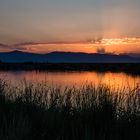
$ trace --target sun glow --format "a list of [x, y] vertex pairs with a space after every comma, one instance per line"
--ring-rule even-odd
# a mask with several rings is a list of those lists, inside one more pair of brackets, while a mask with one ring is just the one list
[[140, 38], [132, 37], [134, 38], [123, 37], [125, 38], [101, 38], [97, 39], [99, 38], [90, 41], [89, 43], [89, 47], [90, 46], [94, 48], [96, 47], [97, 48], [95, 49], [100, 51], [101, 50], [104, 54], [105, 52], [110, 53], [118, 53], [116, 54], [123, 53], [140, 53]]
[[[140, 38], [132, 37], [134, 38], [123, 37], [125, 38], [97, 38], [85, 40], [71, 41], [65, 40], [67, 41], [62, 41], [37, 42], [24, 42], [10, 45], [0, 44], [0, 51], [5, 51], [9, 51], [17, 49], [21, 51], [31, 52], [36, 53], [46, 53], [56, 51], [75, 52], [95, 53], [97, 52], [98, 54], [99, 52], [106, 53], [117, 53], [115, 54], [124, 53], [140, 53]], [[6, 45], [7, 47], [5, 47]], [[7, 50], [5, 49], [7, 48]]]
[[45, 53], [43, 52], [61, 51], [80, 52], [93, 53], [97, 52], [97, 49], [103, 48], [105, 50], [102, 52], [113, 53], [117, 53], [117, 54], [121, 53], [136, 52], [140, 53], [139, 51], [140, 49], [140, 38], [130, 38], [124, 37], [126, 38], [99, 38], [91, 40], [84, 41], [70, 42], [66, 41], [68, 42], [63, 41], [61, 42], [50, 42], [42, 43], [26, 44], [25, 46], [21, 46], [26, 50], [32, 52], [38, 52]]
[[106, 38], [94, 40], [91, 41], [91, 44], [97, 44], [102, 45], [100, 44], [105, 45], [115, 45], [130, 44], [140, 44], [140, 38], [130, 38], [124, 37], [126, 38]]

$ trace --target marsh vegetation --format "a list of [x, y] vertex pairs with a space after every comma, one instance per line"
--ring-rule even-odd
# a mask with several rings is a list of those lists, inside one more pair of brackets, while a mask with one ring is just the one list
[[136, 85], [134, 89], [126, 90], [123, 88], [116, 88], [110, 87], [106, 85], [99, 85], [96, 87], [91, 84], [86, 84], [79, 88], [75, 87], [67, 87], [63, 88], [56, 86], [48, 86], [47, 83], [28, 83], [25, 81], [22, 82], [22, 85], [14, 87], [7, 81], [1, 79], [0, 82], [0, 139], [3, 140], [39, 140], [37, 139], [44, 140], [48, 139], [51, 140], [113, 140], [111, 139], [118, 140], [134, 140], [132, 139], [139, 140], [140, 138], [140, 88], [138, 84]]

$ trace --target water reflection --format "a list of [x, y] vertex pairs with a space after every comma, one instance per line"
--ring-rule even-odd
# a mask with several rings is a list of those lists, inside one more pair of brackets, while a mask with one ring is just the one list
[[91, 83], [95, 85], [96, 86], [101, 83], [111, 86], [120, 87], [127, 87], [132, 88], [138, 84], [139, 82], [140, 84], [140, 76], [135, 76], [128, 75], [124, 73], [116, 73], [108, 72], [104, 73], [94, 72], [51, 72], [27, 71], [13, 71], [5, 72], [7, 71], [3, 71], [1, 72], [0, 73], [0, 77], [4, 78], [12, 82], [10, 83], [13, 84], [18, 84], [24, 80], [24, 79], [28, 82], [35, 82], [33, 83], [40, 82], [44, 82], [44, 81], [48, 83], [48, 85], [52, 85], [52, 84], [60, 86], [72, 86], [74, 85], [79, 87], [87, 83]]

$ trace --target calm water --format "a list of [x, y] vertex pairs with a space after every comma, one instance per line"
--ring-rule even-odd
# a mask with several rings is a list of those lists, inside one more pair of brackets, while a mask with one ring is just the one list
[[12, 83], [10, 84], [16, 85], [22, 82], [25, 80], [28, 82], [44, 82], [44, 81], [48, 83], [48, 85], [52, 85], [65, 86], [72, 86], [74, 85], [79, 87], [85, 84], [90, 83], [91, 83], [97, 86], [100, 83], [106, 84], [110, 86], [121, 87], [127, 87], [132, 88], [138, 84], [140, 84], [140, 76], [134, 76], [128, 75], [124, 73], [116, 73], [108, 72], [104, 73], [94, 72], [46, 72], [28, 71], [9, 71], [7, 72], [3, 71], [1, 72], [0, 73], [0, 77], [10, 81]]

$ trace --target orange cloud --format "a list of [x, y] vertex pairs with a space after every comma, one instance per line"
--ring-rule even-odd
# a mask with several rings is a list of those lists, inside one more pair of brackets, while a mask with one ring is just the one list
[[96, 39], [92, 39], [81, 41], [69, 41], [43, 42], [29, 42], [19, 43], [11, 45], [0, 44], [0, 51], [15, 50], [15, 49], [18, 50], [31, 52], [38, 53], [45, 53], [55, 51], [65, 51], [76, 52], [80, 52], [93, 53], [102, 48], [103, 51], [104, 49], [104, 52], [111, 53], [124, 53], [135, 52], [140, 53], [140, 38], [111, 38], [107, 39], [103, 38], [98, 38]]

